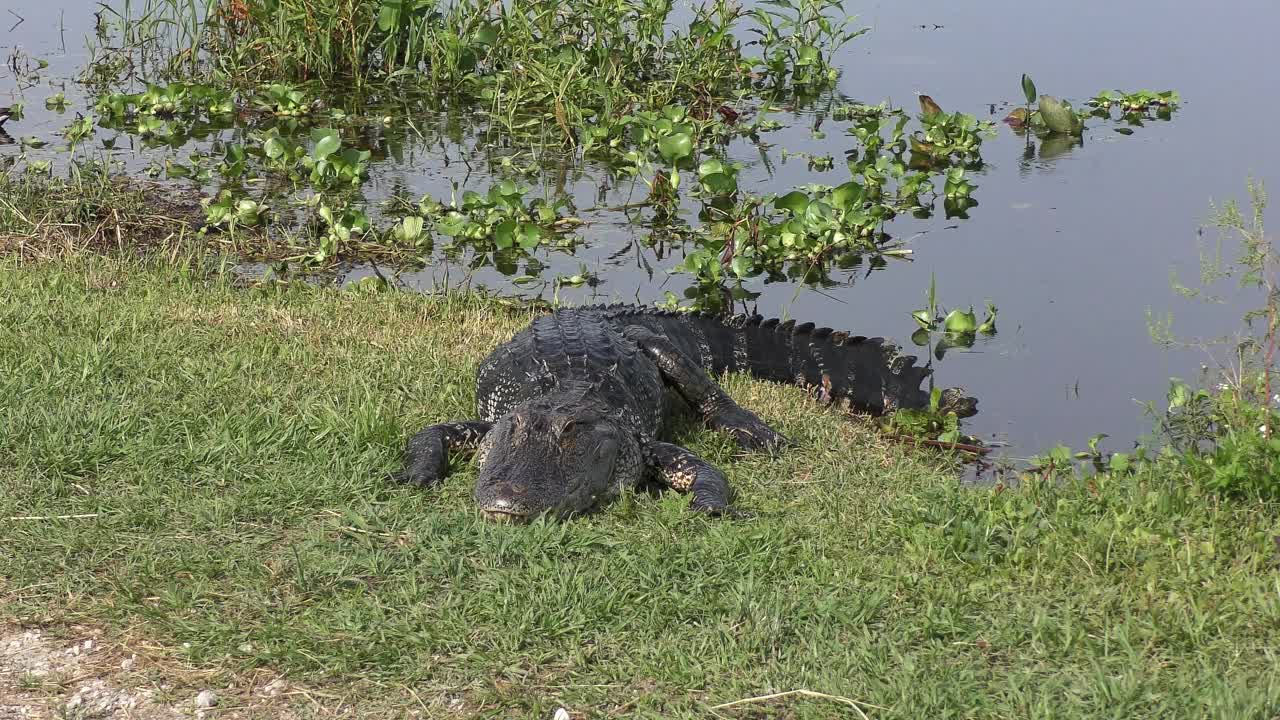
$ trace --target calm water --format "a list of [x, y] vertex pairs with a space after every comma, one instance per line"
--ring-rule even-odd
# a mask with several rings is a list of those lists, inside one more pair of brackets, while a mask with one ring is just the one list
[[[977, 5], [924, 1], [849, 4], [874, 31], [844, 48], [839, 96], [873, 104], [886, 100], [915, 112], [915, 94], [928, 93], [946, 109], [988, 116], [992, 104], [1021, 101], [1020, 74], [1029, 72], [1042, 92], [1069, 98], [1076, 105], [1103, 88], [1179, 90], [1184, 104], [1170, 122], [1151, 122], [1128, 137], [1113, 132], [1114, 123], [1091, 119], [1082, 145], [1053, 158], [1044, 155], [1004, 128], [983, 146], [984, 161], [969, 220], [897, 220], [888, 230], [910, 244], [916, 259], [872, 272], [832, 273], [841, 286], [818, 289], [779, 283], [753, 283], [758, 311], [894, 338], [910, 348], [911, 318], [935, 274], [942, 305], [982, 307], [988, 298], [1000, 307], [998, 336], [935, 363], [939, 384], [964, 386], [981, 399], [981, 412], [966, 428], [982, 438], [1007, 442], [1010, 457], [1030, 455], [1058, 443], [1081, 447], [1093, 433], [1109, 433], [1108, 449], [1124, 449], [1150, 428], [1137, 402], [1162, 399], [1170, 376], [1194, 378], [1209, 357], [1196, 351], [1162, 351], [1148, 337], [1146, 312], [1173, 313], [1181, 335], [1217, 336], [1234, 329], [1244, 304], [1204, 307], [1181, 299], [1170, 289], [1170, 270], [1191, 283], [1198, 269], [1197, 228], [1210, 218], [1210, 200], [1243, 199], [1247, 176], [1272, 181], [1280, 164], [1280, 142], [1269, 128], [1280, 102], [1266, 78], [1280, 63], [1280, 48], [1271, 37], [1280, 23], [1280, 5], [1264, 1], [1203, 5], [1137, 0], [1130, 2], [1033, 3], [992, 0]], [[680, 296], [691, 277], [667, 273], [681, 255], [659, 257], [634, 243], [645, 231], [617, 212], [594, 208], [643, 198], [643, 191], [624, 184], [598, 201], [602, 176], [590, 167], [549, 161], [546, 173], [525, 183], [570, 192], [586, 225], [576, 233], [586, 242], [575, 254], [539, 252], [543, 278], [576, 274], [582, 266], [601, 277], [598, 286], [560, 290], [562, 300], [658, 300], [668, 289]], [[83, 65], [95, 4], [82, 0], [9, 0], [0, 14], [0, 55], [20, 50], [52, 63], [38, 86], [19, 90], [8, 68], [0, 76], [0, 104], [24, 98], [28, 114], [10, 133], [53, 138], [85, 103], [75, 103], [63, 117], [44, 110], [42, 100]], [[483, 192], [493, 179], [466, 123], [450, 138], [432, 136], [445, 120], [424, 114], [414, 120], [433, 140], [415, 145], [413, 132], [397, 121], [382, 140], [407, 142], [403, 159], [378, 162], [364, 193], [373, 200], [398, 188], [448, 199], [453, 182]], [[757, 147], [742, 140], [731, 147], [732, 158], [746, 165], [740, 184], [748, 190], [784, 192], [803, 183], [839, 184], [849, 177], [840, 158], [854, 144], [837, 123], [824, 123], [825, 139], [814, 138], [812, 111], [774, 115], [788, 126], [763, 138], [773, 146], [766, 164]], [[553, 295], [547, 284], [513, 288], [509, 277], [527, 272], [526, 266], [467, 270], [465, 259], [436, 262], [400, 280], [426, 290], [464, 281], [510, 293]], [[781, 148], [836, 157], [835, 169], [811, 172], [801, 158], [781, 159]], [[124, 149], [115, 154], [136, 169], [164, 159], [165, 152]], [[373, 271], [355, 267], [344, 278], [356, 279]]]

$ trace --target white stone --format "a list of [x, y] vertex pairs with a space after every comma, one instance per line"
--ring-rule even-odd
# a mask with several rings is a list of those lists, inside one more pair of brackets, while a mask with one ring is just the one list
[[208, 709], [214, 707], [218, 704], [218, 699], [215, 693], [210, 690], [204, 690], [197, 695], [194, 702], [198, 709]]

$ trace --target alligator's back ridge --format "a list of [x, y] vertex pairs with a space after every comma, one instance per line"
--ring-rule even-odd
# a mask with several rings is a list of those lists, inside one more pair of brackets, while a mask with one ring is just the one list
[[[744, 314], [723, 317], [701, 312], [681, 312], [624, 304], [585, 306], [578, 311], [600, 313], [620, 325], [641, 325], [667, 337], [691, 358], [698, 359], [703, 367], [717, 374], [726, 371], [746, 372], [760, 379], [797, 384], [811, 389], [827, 402], [845, 402], [857, 410], [879, 414], [902, 408], [920, 408], [928, 405], [928, 392], [920, 387], [933, 371], [916, 365], [916, 357], [901, 354], [897, 346], [879, 337], [856, 336], [827, 327]], [[965, 407], [966, 414], [972, 414], [972, 407]]]

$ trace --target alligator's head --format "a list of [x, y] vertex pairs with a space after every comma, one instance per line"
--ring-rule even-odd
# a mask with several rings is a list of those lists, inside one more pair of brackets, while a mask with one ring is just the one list
[[642, 470], [638, 442], [615, 419], [581, 404], [570, 407], [542, 401], [534, 401], [520, 406], [498, 420], [486, 436], [479, 455], [479, 475], [473, 494], [479, 507], [488, 519], [519, 522], [545, 514], [557, 517], [583, 512], [616, 496], [620, 486], [634, 484]]

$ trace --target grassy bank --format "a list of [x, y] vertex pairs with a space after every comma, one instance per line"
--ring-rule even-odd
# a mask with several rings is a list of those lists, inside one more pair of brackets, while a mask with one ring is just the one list
[[1158, 464], [1131, 476], [993, 490], [961, 490], [947, 461], [886, 443], [867, 428], [819, 410], [796, 390], [730, 378], [730, 392], [800, 443], [782, 460], [736, 456], [727, 438], [691, 427], [682, 440], [725, 469], [754, 521], [714, 521], [686, 513], [682, 496], [633, 497], [578, 522], [513, 527], [485, 524], [469, 506], [470, 466], [435, 494], [388, 483], [406, 435], [428, 422], [471, 415], [473, 370], [485, 352], [529, 318], [527, 313], [472, 298], [270, 287], [244, 290], [209, 272], [88, 256], [39, 264], [0, 262], [0, 624], [92, 625], [137, 638], [219, 683], [263, 669], [365, 697], [365, 708], [444, 715], [548, 717], [561, 704], [580, 717], [830, 717], [855, 711], [830, 699], [797, 696], [711, 709], [738, 699], [802, 688], [857, 700], [870, 717], [1273, 717], [1279, 710], [1280, 587], [1275, 580], [1280, 513], [1274, 505], [1216, 500], [1186, 483], [1177, 466]]

